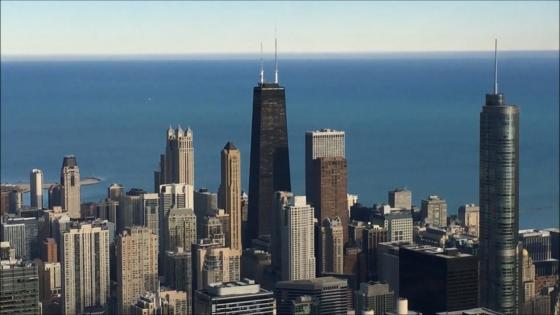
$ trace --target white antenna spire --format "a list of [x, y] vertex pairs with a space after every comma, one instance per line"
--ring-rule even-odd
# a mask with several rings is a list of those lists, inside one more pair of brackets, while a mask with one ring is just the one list
[[[275, 79], [274, 83], [278, 84], [278, 70], [277, 53], [277, 38], [275, 33]], [[276, 31], [275, 32], [276, 34]]]
[[262, 85], [264, 82], [264, 76], [263, 59], [263, 46], [261, 41], [260, 46], [260, 76], [259, 81]]
[[498, 93], [498, 69], [497, 50], [497, 39], [495, 39], [495, 63], [494, 83], [494, 94], [497, 95]]

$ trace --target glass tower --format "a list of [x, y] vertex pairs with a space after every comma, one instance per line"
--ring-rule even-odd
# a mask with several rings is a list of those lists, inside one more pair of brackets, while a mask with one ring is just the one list
[[480, 114], [480, 176], [479, 180], [480, 216], [480, 288], [482, 305], [506, 314], [516, 314], [518, 309], [518, 253], [519, 207], [519, 112], [516, 106], [506, 104], [503, 94], [498, 92], [497, 85], [497, 58], [495, 68], [496, 74], [493, 94], [486, 94], [486, 103]]

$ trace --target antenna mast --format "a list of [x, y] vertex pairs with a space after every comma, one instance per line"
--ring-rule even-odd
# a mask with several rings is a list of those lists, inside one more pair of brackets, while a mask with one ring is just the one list
[[261, 41], [260, 46], [260, 76], [259, 80], [260, 84], [263, 84], [264, 82], [264, 76], [263, 59], [263, 46]]
[[497, 39], [495, 39], [495, 58], [494, 81], [494, 94], [497, 95], [498, 93], [498, 69], [497, 50]]
[[278, 84], [278, 70], [277, 53], [277, 39], [275, 34], [275, 79], [274, 83]]

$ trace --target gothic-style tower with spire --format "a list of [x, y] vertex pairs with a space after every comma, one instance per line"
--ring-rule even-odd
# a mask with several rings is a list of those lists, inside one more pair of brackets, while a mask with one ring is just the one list
[[[265, 82], [261, 63], [260, 81], [253, 91], [252, 127], [251, 142], [249, 187], [248, 226], [246, 239], [248, 242], [263, 235], [270, 235], [270, 219], [274, 210], [274, 191], [291, 191], [286, 107], [285, 90], [278, 82], [277, 43], [275, 38], [275, 80], [273, 84]], [[250, 244], [244, 244], [245, 248]]]
[[517, 106], [511, 105], [506, 105], [504, 95], [498, 91], [497, 44], [496, 40], [495, 47], [494, 84], [493, 93], [486, 95], [486, 103], [480, 114], [480, 175], [479, 182], [480, 214], [480, 289], [481, 305], [506, 314], [515, 314], [518, 310], [518, 251], [519, 207], [519, 112]]
[[193, 133], [189, 126], [185, 131], [179, 125], [175, 130], [170, 126], [166, 134], [167, 137], [165, 154], [160, 155], [160, 165], [159, 170], [154, 172], [154, 191], [159, 192], [159, 185], [175, 183], [180, 184], [187, 184], [194, 187], [194, 158]]

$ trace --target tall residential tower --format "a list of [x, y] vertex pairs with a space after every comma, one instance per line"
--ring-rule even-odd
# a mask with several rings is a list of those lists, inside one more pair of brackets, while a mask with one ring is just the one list
[[42, 191], [43, 181], [43, 172], [38, 169], [33, 169], [30, 174], [30, 196], [31, 206], [39, 209], [43, 209], [43, 195]]
[[63, 283], [62, 281], [63, 295], [63, 313], [67, 315], [80, 314], [91, 308], [98, 308], [107, 309], [107, 303], [110, 295], [109, 266], [109, 231], [107, 227], [92, 223], [85, 222], [81, 223], [76, 222], [67, 232], [63, 233], [62, 250], [63, 255], [62, 259]]
[[130, 313], [130, 305], [135, 301], [137, 297], [147, 291], [156, 291], [159, 289], [158, 272], [158, 236], [152, 232], [151, 228], [135, 226], [125, 228], [119, 235], [116, 240], [117, 280], [117, 296], [119, 313], [124, 314]]
[[67, 212], [71, 218], [80, 218], [80, 172], [74, 155], [69, 155], [64, 157], [61, 172], [61, 177], [60, 182], [62, 187], [61, 198], [63, 210]]
[[486, 103], [480, 114], [480, 176], [479, 180], [480, 216], [480, 275], [481, 305], [508, 314], [517, 313], [518, 303], [518, 259], [519, 201], [519, 112], [517, 106], [507, 105], [503, 94], [498, 92], [497, 69], [497, 44], [496, 42], [494, 91], [486, 96]]

